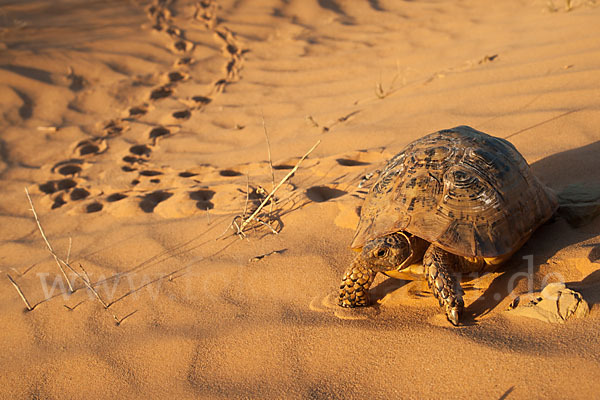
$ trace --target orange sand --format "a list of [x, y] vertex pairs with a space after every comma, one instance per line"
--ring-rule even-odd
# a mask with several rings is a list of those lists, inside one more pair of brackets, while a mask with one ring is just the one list
[[[360, 180], [413, 139], [437, 130], [464, 124], [514, 142], [543, 182], [558, 191], [570, 184], [600, 184], [600, 7], [594, 1], [574, 0], [569, 11], [561, 1], [228, 0], [219, 2], [180, 0], [151, 4], [148, 0], [5, 1], [0, 12], [0, 269], [15, 279], [35, 309], [28, 313], [8, 279], [0, 278], [0, 399], [202, 398], [594, 398], [600, 390], [600, 278], [598, 274], [600, 219], [576, 229], [560, 218], [542, 227], [501, 272], [465, 282], [468, 324], [451, 328], [422, 281], [404, 282], [379, 276], [370, 295], [380, 305], [362, 310], [342, 310], [333, 302], [340, 277], [353, 256], [348, 248], [365, 190], [357, 188]], [[514, 296], [559, 279], [576, 285], [592, 307], [590, 317], [556, 326], [505, 312]], [[272, 188], [263, 115], [277, 184], [318, 139], [321, 143], [277, 193], [273, 211], [275, 235], [259, 224], [242, 241], [227, 229], [235, 216], [257, 206], [261, 188]], [[102, 298], [111, 305], [107, 312], [73, 275], [76, 292], [69, 296], [32, 217], [23, 188], [28, 188], [47, 235], [59, 256], [65, 258], [72, 237], [71, 265], [84, 267]], [[525, 258], [534, 255], [530, 276]]]

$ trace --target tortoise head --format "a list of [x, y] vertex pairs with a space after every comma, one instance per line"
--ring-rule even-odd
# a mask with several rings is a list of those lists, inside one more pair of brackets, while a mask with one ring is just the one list
[[413, 252], [410, 239], [404, 232], [398, 232], [370, 240], [363, 246], [360, 256], [369, 267], [376, 271], [381, 272], [389, 271], [398, 269], [408, 260], [412, 258]]

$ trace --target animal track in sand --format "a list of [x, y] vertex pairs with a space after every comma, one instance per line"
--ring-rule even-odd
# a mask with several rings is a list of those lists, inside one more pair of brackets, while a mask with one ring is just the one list
[[103, 205], [101, 203], [97, 202], [93, 202], [89, 204], [85, 207], [86, 214], [87, 213], [92, 213], [101, 211], [103, 209]]
[[90, 191], [84, 188], [77, 187], [77, 182], [72, 179], [67, 178], [59, 180], [51, 180], [37, 186], [42, 193], [53, 196], [52, 201], [51, 209], [59, 208], [66, 204], [67, 204], [67, 197], [72, 201], [77, 201], [82, 200], [91, 195]]
[[76, 188], [71, 191], [70, 195], [70, 199], [75, 201], [87, 198], [90, 194], [90, 192], [82, 188]]
[[178, 111], [173, 113], [172, 116], [177, 119], [189, 119], [191, 116], [191, 112], [188, 110], [181, 110], [183, 111]]
[[99, 138], [94, 138], [96, 139], [84, 140], [79, 142], [75, 147], [75, 152], [79, 152], [78, 156], [95, 155], [100, 154], [106, 151], [108, 147], [105, 139]]
[[144, 115], [148, 112], [147, 107], [146, 105], [142, 106], [138, 106], [132, 107], [128, 110], [130, 118], [131, 117], [138, 117]]
[[120, 121], [112, 120], [105, 125], [103, 129], [107, 136], [110, 137], [116, 136], [122, 134], [127, 129], [122, 125], [121, 125]]
[[197, 105], [202, 106], [209, 104], [212, 100], [211, 98], [205, 96], [201, 96], [199, 95], [197, 96], [193, 96], [192, 99]]
[[220, 175], [224, 177], [232, 177], [241, 176], [242, 174], [243, 173], [234, 170], [228, 169], [224, 170], [219, 171], [219, 175]]
[[66, 176], [67, 175], [73, 175], [77, 174], [82, 171], [83, 160], [79, 159], [71, 159], [65, 160], [60, 162], [56, 164], [51, 168], [51, 172], [57, 172], [62, 175]]
[[[129, 152], [134, 156], [130, 155], [124, 156], [122, 160], [130, 164], [141, 164], [147, 162], [151, 152], [151, 150], [148, 146], [144, 145], [135, 145], [130, 147]], [[130, 172], [136, 170], [130, 166], [126, 166], [122, 168], [125, 172]]]
[[173, 82], [171, 83], [182, 81], [188, 78], [188, 74], [178, 71], [174, 71], [167, 74], [169, 82]]
[[173, 91], [170, 87], [165, 85], [153, 90], [150, 95], [150, 99], [153, 100], [157, 100], [165, 98], [169, 96], [173, 93]]
[[56, 197], [55, 198], [53, 204], [52, 203], [51, 209], [55, 209], [60, 207], [65, 204], [66, 204], [66, 202], [63, 198], [63, 195], [61, 194]]
[[109, 202], [115, 202], [123, 199], [128, 197], [127, 195], [120, 193], [114, 193], [106, 197], [106, 201]]
[[315, 202], [324, 202], [344, 195], [348, 193], [338, 189], [325, 186], [314, 186], [306, 190], [306, 194], [309, 199]]
[[177, 60], [175, 64], [177, 66], [181, 66], [190, 65], [194, 63], [196, 61], [191, 57], [186, 57], [188, 56], [184, 57], [183, 57]]
[[158, 137], [168, 135], [171, 133], [169, 129], [168, 129], [164, 127], [161, 126], [154, 128], [150, 131], [149, 136], [150, 139], [155, 139]]
[[[144, 95], [147, 99], [126, 105], [114, 118], [105, 120], [89, 138], [81, 139], [70, 148], [74, 158], [62, 161], [52, 166], [50, 179], [38, 185], [39, 192], [47, 196], [53, 209], [72, 204], [78, 207], [67, 207], [69, 211], [92, 213], [104, 210], [103, 202], [112, 213], [115, 209], [107, 204], [125, 200], [132, 203], [134, 196], [126, 193], [130, 187], [115, 187], [104, 196], [105, 187], [94, 188], [94, 179], [102, 179], [106, 176], [118, 183], [128, 173], [135, 172], [137, 176], [125, 181], [136, 187], [141, 212], [152, 213], [157, 205], [176, 194], [177, 201], [188, 199], [189, 212], [214, 209], [213, 197], [219, 192], [219, 196], [233, 191], [239, 185], [234, 178], [244, 175], [234, 166], [230, 169], [219, 169], [205, 165], [189, 170], [175, 171], [152, 165], [151, 157], [157, 149], [153, 147], [159, 139], [166, 140], [179, 130], [178, 124], [191, 118], [194, 112], [208, 106], [225, 87], [239, 80], [245, 50], [232, 31], [223, 25], [216, 15], [218, 8], [215, 1], [205, 0], [196, 3], [197, 11], [193, 18], [204, 23], [199, 29], [205, 29], [220, 48], [217, 54], [224, 58], [224, 65], [220, 73], [212, 79], [212, 87], [207, 92], [182, 99], [168, 98], [179, 92], [178, 88], [190, 81], [190, 65], [195, 63], [194, 52], [197, 46], [195, 42], [186, 38], [186, 31], [173, 23], [183, 20], [185, 11], [174, 20], [170, 9], [172, 1], [152, 0], [146, 11], [151, 24], [143, 28], [158, 31], [160, 35], [167, 35], [169, 42], [160, 44], [174, 57], [170, 67], [143, 80], [131, 69], [121, 69], [117, 72], [131, 78], [133, 84], [150, 85]], [[170, 106], [171, 99], [187, 105], [169, 111], [173, 125], [163, 126], [165, 119], [160, 113], [163, 104]], [[202, 179], [216, 180], [215, 185], [224, 185], [219, 191], [196, 188]], [[24, 107], [21, 113], [23, 117], [30, 117], [31, 102], [26, 96], [22, 96]], [[73, 73], [72, 78], [76, 90], [82, 89], [86, 83]], [[123, 151], [123, 145], [129, 151], [117, 158], [109, 150]], [[161, 205], [159, 215], [168, 215], [171, 205], [167, 204], [165, 208]], [[111, 157], [113, 161], [120, 158], [124, 161], [121, 165], [110, 163]], [[290, 169], [294, 167], [285, 164], [273, 169]], [[169, 185], [169, 191], [161, 190], [161, 183]], [[191, 30], [197, 29], [198, 25], [186, 25]], [[99, 154], [108, 155], [95, 159]], [[148, 132], [143, 130], [149, 123]], [[167, 101], [158, 103], [162, 98]], [[84, 170], [88, 175], [82, 176]]]
[[285, 164], [280, 164], [278, 165], [273, 165], [273, 169], [276, 170], [290, 170], [294, 168], [294, 166], [293, 165]]
[[38, 185], [39, 189], [43, 192], [47, 194], [52, 194], [58, 191], [63, 190], [67, 190], [76, 186], [76, 182], [71, 179], [63, 179], [57, 181], [55, 180], [49, 181], [45, 183]]
[[151, 152], [151, 150], [148, 146], [144, 145], [135, 145], [129, 148], [130, 153], [140, 156], [149, 156]]
[[173, 194], [165, 191], [159, 190], [142, 196], [142, 199], [139, 205], [142, 210], [147, 213], [152, 213], [157, 205], [171, 197]]
[[198, 209], [205, 210], [214, 209], [214, 204], [210, 201], [214, 196], [216, 192], [211, 190], [205, 189], [201, 189], [189, 193], [190, 199], [197, 201], [196, 206]]
[[68, 164], [68, 165], [63, 166], [58, 169], [58, 172], [63, 175], [74, 175], [80, 172], [81, 171], [81, 167], [77, 165]]
[[139, 172], [140, 175], [143, 176], [153, 177], [154, 176], [162, 175], [163, 173], [159, 171], [149, 170], [144, 170]]
[[186, 53], [192, 51], [194, 47], [194, 45], [191, 41], [181, 39], [173, 43], [173, 49], [178, 52], [181, 52]]
[[[124, 156], [122, 160], [130, 164], [141, 163], [146, 162], [146, 160], [142, 158], [131, 156]], [[135, 170], [133, 168], [128, 166], [124, 166], [122, 169], [127, 172], [132, 172], [130, 171]]]

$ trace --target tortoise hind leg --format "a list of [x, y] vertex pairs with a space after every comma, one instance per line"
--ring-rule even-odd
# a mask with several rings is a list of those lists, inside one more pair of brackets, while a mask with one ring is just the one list
[[376, 274], [376, 272], [372, 269], [366, 266], [360, 255], [359, 254], [344, 274], [340, 287], [339, 296], [339, 305], [343, 307], [354, 307], [367, 306], [369, 303], [368, 294], [367, 292], [373, 281]]
[[459, 283], [451, 273], [456, 269], [458, 262], [458, 257], [434, 245], [430, 245], [423, 258], [427, 282], [433, 293], [445, 311], [448, 319], [453, 325], [457, 326], [464, 310], [464, 302], [462, 298], [462, 290]]

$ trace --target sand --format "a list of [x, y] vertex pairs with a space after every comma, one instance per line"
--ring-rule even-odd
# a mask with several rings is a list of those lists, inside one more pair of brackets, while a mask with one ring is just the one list
[[[480, 1], [296, 0], [160, 1], [8, 0], [0, 8], [0, 256], [0, 399], [180, 398], [594, 398], [600, 390], [600, 275], [600, 217], [574, 226], [561, 216], [540, 228], [501, 271], [464, 282], [467, 318], [461, 327], [449, 326], [423, 280], [403, 281], [379, 276], [370, 294], [377, 306], [345, 311], [334, 304], [339, 280], [354, 254], [348, 249], [366, 191], [359, 183], [412, 140], [440, 129], [464, 124], [511, 141], [527, 159], [536, 175], [557, 193], [573, 184], [587, 189], [600, 186], [600, 23], [600, 8], [595, 1]], [[538, 291], [550, 282], [565, 282], [589, 302], [590, 315], [556, 325], [506, 312], [514, 297]], [[99, 296], [109, 306], [106, 310], [75, 274], [67, 270], [76, 292], [71, 294], [33, 219], [24, 189], [28, 188], [46, 235], [58, 255], [83, 276], [82, 266]], [[249, 213], [318, 140], [319, 144], [275, 194], [276, 204], [265, 206], [261, 222], [250, 223], [241, 239], [230, 226]], [[14, 278], [34, 309], [28, 312], [5, 274]]]

